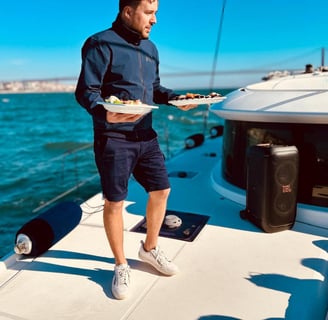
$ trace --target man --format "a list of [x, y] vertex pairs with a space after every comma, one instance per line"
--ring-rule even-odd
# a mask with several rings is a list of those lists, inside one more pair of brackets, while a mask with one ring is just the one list
[[[95, 159], [100, 176], [104, 199], [104, 208], [103, 217], [106, 234], [115, 259], [115, 269], [112, 284], [112, 294], [118, 299], [123, 299], [127, 297], [130, 283], [130, 270], [124, 254], [123, 241], [123, 204], [127, 194], [127, 187], [129, 178], [132, 173], [137, 181], [142, 185], [149, 195], [146, 211], [147, 231], [145, 242], [142, 242], [139, 252], [140, 259], [150, 264], [160, 272], [166, 275], [175, 275], [179, 270], [174, 263], [167, 259], [157, 244], [159, 232], [165, 215], [167, 199], [170, 191], [170, 187], [162, 153], [159, 148], [156, 132], [152, 128], [152, 114], [140, 115], [108, 112], [101, 104], [107, 97], [114, 95], [122, 100], [140, 100], [146, 104], [167, 104], [169, 100], [177, 96], [174, 92], [161, 86], [158, 71], [159, 61], [156, 46], [148, 39], [152, 27], [156, 22], [156, 15], [158, 8], [158, 0], [119, 0], [119, 13], [111, 28], [96, 34], [87, 39], [82, 49], [82, 67], [75, 94], [78, 102], [92, 115], [94, 128], [94, 143]], [[196, 107], [196, 105], [187, 105], [179, 108], [186, 110]]]

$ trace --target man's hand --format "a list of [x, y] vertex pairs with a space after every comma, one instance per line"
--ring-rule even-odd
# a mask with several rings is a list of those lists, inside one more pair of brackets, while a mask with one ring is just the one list
[[107, 111], [106, 118], [107, 122], [111, 123], [130, 122], [134, 122], [141, 118], [144, 115], [140, 114], [132, 114], [118, 113]]
[[178, 106], [177, 108], [184, 111], [187, 111], [195, 108], [199, 106], [196, 104], [187, 104], [189, 105]]

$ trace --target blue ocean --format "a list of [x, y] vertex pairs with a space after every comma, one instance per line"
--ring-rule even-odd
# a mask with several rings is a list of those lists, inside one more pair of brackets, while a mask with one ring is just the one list
[[[82, 202], [100, 191], [99, 179], [94, 162], [92, 144], [92, 123], [90, 115], [81, 107], [77, 104], [73, 93], [13, 93], [9, 94], [0, 94], [0, 139], [1, 143], [0, 152], [1, 165], [0, 194], [0, 258], [12, 251], [17, 230], [25, 223], [39, 214], [48, 207], [60, 201], [71, 200]], [[207, 114], [206, 105], [187, 112], [181, 111], [174, 107], [162, 105], [158, 110], [153, 111], [153, 126], [158, 133], [159, 141], [163, 152], [168, 159], [184, 147], [184, 139], [193, 133], [207, 133], [211, 127], [222, 123], [221, 119], [211, 113]], [[231, 89], [218, 89], [214, 91], [226, 95]], [[193, 92], [208, 94], [208, 90], [189, 90]]]

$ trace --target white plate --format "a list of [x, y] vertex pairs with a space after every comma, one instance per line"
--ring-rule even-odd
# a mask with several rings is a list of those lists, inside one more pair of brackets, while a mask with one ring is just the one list
[[193, 98], [188, 99], [170, 100], [169, 103], [176, 106], [182, 106], [190, 104], [202, 105], [203, 104], [212, 104], [220, 102], [227, 98], [224, 96], [218, 96], [220, 97], [206, 98], [197, 98], [191, 99]]
[[105, 102], [99, 103], [101, 102], [97, 103], [103, 105], [105, 109], [112, 112], [130, 114], [144, 114], [148, 113], [154, 109], [158, 109], [158, 106], [152, 106], [144, 104], [113, 104]]

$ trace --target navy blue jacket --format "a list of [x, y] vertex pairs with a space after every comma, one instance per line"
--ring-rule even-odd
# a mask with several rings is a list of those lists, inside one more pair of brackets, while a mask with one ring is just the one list
[[108, 123], [106, 120], [106, 110], [98, 103], [104, 102], [104, 99], [112, 95], [124, 100], [141, 100], [143, 103], [151, 105], [155, 104], [167, 104], [169, 100], [177, 95], [173, 91], [163, 87], [160, 84], [159, 71], [159, 60], [157, 48], [149, 39], [140, 39], [140, 35], [124, 25], [118, 17], [111, 28], [93, 35], [87, 39], [82, 48], [82, 66], [75, 93], [76, 99], [93, 117], [94, 131], [102, 134], [112, 131], [131, 131], [148, 129], [152, 127], [152, 113], [148, 113], [136, 122], [132, 123]]

